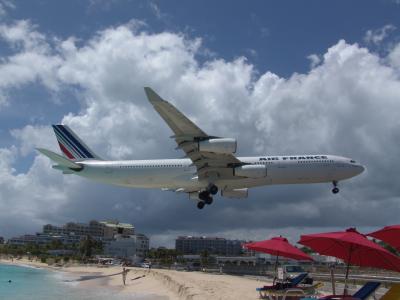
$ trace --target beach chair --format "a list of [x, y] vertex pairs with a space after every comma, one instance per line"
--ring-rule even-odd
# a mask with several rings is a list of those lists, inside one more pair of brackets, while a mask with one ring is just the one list
[[[338, 299], [355, 300], [365, 300], [370, 296], [377, 290], [381, 283], [379, 282], [368, 282], [363, 286], [356, 292], [352, 295], [333, 295], [325, 296], [321, 298], [318, 298], [318, 300], [334, 300]], [[316, 298], [310, 297], [306, 298], [301, 298], [301, 300], [316, 300]]]
[[308, 273], [302, 273], [297, 276], [293, 278], [286, 282], [279, 282], [275, 283], [272, 285], [268, 286], [264, 286], [260, 288], [257, 288], [257, 291], [264, 290], [276, 289], [276, 290], [290, 287], [294, 287], [301, 283], [308, 275]]
[[399, 300], [400, 298], [400, 284], [393, 284], [389, 290], [379, 299], [381, 300]]
[[275, 280], [273, 285], [268, 286], [264, 286], [260, 288], [256, 288], [256, 291], [258, 291], [261, 299], [267, 298], [267, 292], [273, 290], [282, 290], [286, 288], [292, 287], [296, 287], [299, 284], [307, 277], [308, 273], [302, 273], [287, 282], [279, 282], [275, 283]]
[[[266, 296], [265, 299], [280, 299], [284, 300], [288, 298], [292, 300], [294, 299], [298, 300], [308, 295], [313, 295], [315, 296], [317, 292], [317, 289], [323, 286], [323, 282], [319, 282], [309, 286], [299, 286], [291, 288], [288, 288], [280, 290], [271, 290], [267, 292], [265, 292]], [[312, 298], [315, 300], [316, 298]]]
[[310, 286], [304, 287], [299, 287], [299, 284], [304, 281], [308, 274], [309, 273], [302, 273], [297, 276], [291, 279], [290, 281], [281, 283], [277, 283], [271, 286], [265, 286], [261, 288], [256, 289], [259, 293], [261, 299], [271, 299], [271, 297], [275, 297], [281, 296], [286, 298], [286, 294], [294, 294], [300, 296], [302, 296], [313, 293], [309, 291], [314, 291], [319, 286], [317, 284]]

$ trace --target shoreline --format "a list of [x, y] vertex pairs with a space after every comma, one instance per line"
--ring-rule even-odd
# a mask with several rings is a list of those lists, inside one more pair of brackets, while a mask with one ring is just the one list
[[146, 299], [169, 300], [177, 300], [186, 299], [190, 300], [211, 299], [238, 299], [249, 300], [260, 298], [255, 289], [269, 283], [245, 277], [222, 274], [212, 274], [200, 272], [188, 272], [160, 269], [146, 269], [134, 267], [126, 267], [129, 271], [126, 280], [126, 286], [123, 285], [121, 272], [122, 266], [106, 266], [80, 265], [50, 266], [44, 263], [29, 260], [25, 258], [12, 260], [1, 258], [0, 263], [30, 267], [43, 268], [52, 271], [63, 272], [73, 277], [72, 282], [77, 282], [81, 288], [94, 289], [100, 287], [114, 290], [118, 294]]

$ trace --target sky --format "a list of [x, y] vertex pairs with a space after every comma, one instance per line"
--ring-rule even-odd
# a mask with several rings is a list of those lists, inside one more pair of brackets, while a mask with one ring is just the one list
[[[47, 223], [60, 225], [70, 221], [85, 222], [94, 219], [113, 219], [133, 223], [137, 231], [149, 235], [152, 246], [172, 246], [177, 235], [203, 235], [256, 240], [283, 234], [295, 243], [301, 234], [357, 227], [362, 233], [399, 222], [400, 187], [398, 183], [400, 126], [400, 4], [399, 0], [363, 1], [132, 1], [126, 0], [22, 1], [0, 0], [0, 236], [8, 237], [39, 231]], [[143, 90], [143, 86], [150, 86], [194, 121], [198, 126], [211, 135], [238, 138], [238, 155], [250, 156], [304, 154], [335, 154], [353, 158], [368, 168], [362, 175], [340, 183], [341, 193], [333, 196], [330, 184], [271, 186], [251, 189], [247, 199], [233, 200], [217, 197], [212, 205], [200, 211], [186, 195], [155, 190], [131, 189], [105, 185], [74, 176], [65, 176], [51, 168], [51, 161], [35, 152], [35, 146], [59, 152], [50, 124], [66, 123], [100, 156], [111, 159], [180, 158], [184, 153], [175, 150], [170, 130], [147, 101]]]

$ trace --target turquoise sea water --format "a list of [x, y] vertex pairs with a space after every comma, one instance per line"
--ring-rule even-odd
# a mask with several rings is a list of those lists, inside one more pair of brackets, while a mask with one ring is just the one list
[[146, 297], [134, 297], [129, 295], [118, 293], [119, 290], [99, 287], [84, 288], [80, 286], [67, 274], [60, 272], [56, 272], [43, 269], [28, 267], [17, 266], [0, 264], [0, 300], [6, 300], [10, 299], [17, 300], [54, 300], [52, 299], [61, 300], [67, 299], [70, 300], [97, 300], [114, 299], [119, 300], [132, 299], [149, 300], [152, 298]]

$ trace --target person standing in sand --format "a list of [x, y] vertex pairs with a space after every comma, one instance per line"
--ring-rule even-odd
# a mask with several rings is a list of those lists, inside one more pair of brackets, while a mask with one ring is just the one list
[[129, 269], [126, 269], [124, 266], [123, 269], [122, 274], [123, 284], [126, 285], [126, 280], [127, 274], [129, 271]]

